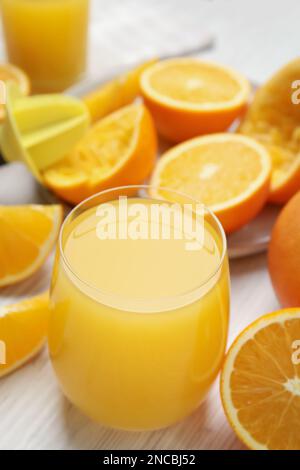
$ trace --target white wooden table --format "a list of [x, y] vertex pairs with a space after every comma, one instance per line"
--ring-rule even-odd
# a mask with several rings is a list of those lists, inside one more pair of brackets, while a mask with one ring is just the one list
[[[171, 34], [173, 44], [180, 45], [186, 36], [205, 30], [212, 32], [216, 38], [216, 47], [205, 56], [236, 67], [251, 79], [259, 82], [264, 80], [278, 67], [299, 53], [300, 33], [298, 22], [300, 15], [300, 4], [298, 0], [275, 1], [241, 0], [185, 0], [184, 4], [173, 0], [94, 0], [91, 33], [91, 57], [89, 71], [90, 76], [96, 76], [115, 66], [135, 62], [166, 47]], [[36, 359], [13, 374], [0, 380], [0, 449], [243, 449], [242, 445], [235, 436], [226, 421], [220, 402], [217, 381], [206, 402], [190, 417], [181, 423], [166, 430], [149, 433], [132, 433], [111, 431], [91, 422], [69, 403], [60, 392], [49, 362], [46, 349]], [[244, 326], [259, 316], [278, 307], [267, 273], [265, 254], [231, 262], [232, 300], [230, 342]], [[48, 287], [51, 265], [50, 261], [32, 278], [13, 288], [3, 289], [0, 294], [0, 303], [10, 303], [18, 298], [39, 292]]]

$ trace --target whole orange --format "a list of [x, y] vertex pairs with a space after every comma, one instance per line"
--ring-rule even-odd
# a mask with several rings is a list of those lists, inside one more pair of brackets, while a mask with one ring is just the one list
[[285, 307], [296, 307], [300, 306], [300, 191], [286, 204], [280, 213], [273, 229], [269, 248], [268, 259], [269, 270], [274, 289], [281, 304]]

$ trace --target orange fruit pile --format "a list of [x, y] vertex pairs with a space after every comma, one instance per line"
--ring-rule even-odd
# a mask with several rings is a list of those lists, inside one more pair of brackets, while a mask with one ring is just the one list
[[249, 448], [257, 450], [300, 450], [300, 310], [296, 309], [287, 309], [263, 316], [245, 329], [236, 339], [228, 352], [223, 368], [221, 378], [221, 396], [225, 412], [230, 423], [237, 435]]

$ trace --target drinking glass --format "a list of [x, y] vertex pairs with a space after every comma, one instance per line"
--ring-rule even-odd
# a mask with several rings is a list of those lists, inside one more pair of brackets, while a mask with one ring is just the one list
[[64, 90], [80, 79], [84, 75], [86, 64], [87, 38], [88, 24], [89, 0], [0, 0], [2, 19], [8, 59], [12, 63], [20, 67], [27, 73], [31, 80], [33, 92], [55, 92]]
[[[151, 430], [166, 427], [186, 417], [203, 401], [221, 366], [226, 346], [229, 315], [229, 274], [225, 233], [215, 215], [196, 201], [176, 191], [145, 186], [129, 186], [104, 191], [82, 202], [67, 216], [61, 229], [53, 275], [50, 299], [51, 311], [49, 334], [49, 349], [54, 369], [64, 393], [76, 406], [93, 419], [109, 427], [130, 430]], [[202, 232], [192, 228], [191, 222], [202, 222]]]

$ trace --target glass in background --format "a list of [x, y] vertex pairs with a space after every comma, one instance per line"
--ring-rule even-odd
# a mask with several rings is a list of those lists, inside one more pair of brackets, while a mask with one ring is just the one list
[[8, 59], [12, 63], [20, 67], [27, 73], [31, 80], [33, 92], [55, 92], [62, 91], [81, 79], [84, 74], [86, 66], [89, 5], [89, 0], [0, 0], [2, 19]]

